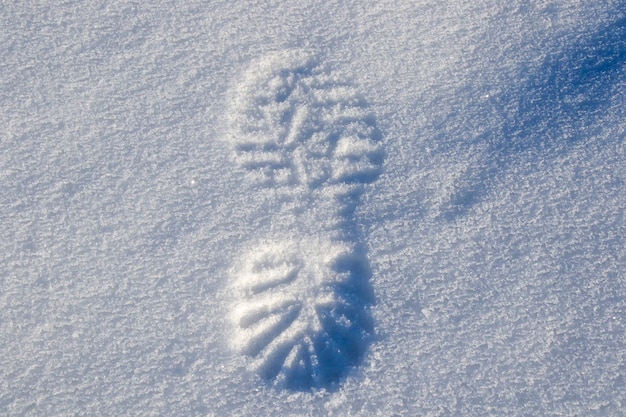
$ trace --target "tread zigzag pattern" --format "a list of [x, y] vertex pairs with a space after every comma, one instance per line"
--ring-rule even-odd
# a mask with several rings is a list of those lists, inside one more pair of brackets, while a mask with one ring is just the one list
[[[369, 284], [370, 270], [364, 251], [349, 229], [354, 228], [353, 212], [365, 185], [375, 180], [380, 174], [383, 158], [380, 133], [367, 104], [353, 86], [320, 64], [314, 55], [300, 51], [289, 51], [271, 55], [253, 63], [234, 92], [230, 124], [230, 134], [237, 163], [246, 171], [254, 187], [274, 189], [298, 203], [279, 215], [284, 222], [287, 214], [296, 221], [285, 229], [286, 236], [277, 236], [252, 245], [232, 271], [236, 297], [232, 317], [235, 324], [234, 341], [238, 351], [252, 359], [252, 367], [266, 380], [276, 386], [294, 390], [334, 387], [361, 360], [373, 332], [373, 325], [369, 310], [374, 298]], [[301, 224], [311, 225], [303, 230]]]

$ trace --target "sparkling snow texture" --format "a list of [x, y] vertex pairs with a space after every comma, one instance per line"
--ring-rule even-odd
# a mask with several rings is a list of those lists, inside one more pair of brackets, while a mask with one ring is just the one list
[[[622, 416], [626, 407], [626, 260], [625, 187], [626, 2], [621, 0], [439, 1], [129, 1], [5, 1], [0, 8], [0, 336], [0, 416], [258, 416], [262, 415], [445, 416]], [[320, 186], [325, 198], [298, 187], [288, 196], [277, 185], [255, 184], [232, 158], [232, 106], [243, 75], [253, 62], [293, 49], [308, 51], [366, 99], [383, 143], [375, 180], [361, 183], [348, 223], [324, 222], [313, 240], [314, 220], [295, 230], [296, 196], [311, 196], [313, 219], [337, 218], [336, 193]], [[276, 237], [287, 247], [283, 265], [298, 264], [306, 276], [330, 277], [319, 269], [344, 249], [366, 256], [369, 302], [360, 304], [371, 320], [357, 363], [345, 367], [340, 384], [309, 384], [298, 390], [283, 389], [249, 371], [249, 358], [231, 345], [248, 346], [251, 337], [238, 335], [232, 316], [251, 305], [234, 295], [238, 275], [247, 291], [263, 281], [236, 274], [277, 247]], [[337, 301], [337, 292], [324, 293], [309, 281], [295, 285], [306, 305]], [[347, 139], [337, 149], [350, 159], [359, 148]], [[286, 364], [307, 363], [297, 352], [288, 355]], [[292, 378], [317, 376], [286, 366]], [[309, 310], [307, 331], [320, 330]], [[328, 174], [322, 169], [310, 177], [314, 183]], [[364, 141], [364, 153], [376, 150]], [[265, 238], [272, 243], [253, 250]], [[291, 187], [294, 177], [281, 177]]]

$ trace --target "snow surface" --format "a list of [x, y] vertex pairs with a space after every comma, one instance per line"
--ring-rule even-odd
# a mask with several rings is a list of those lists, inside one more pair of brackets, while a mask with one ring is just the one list
[[[0, 6], [0, 246], [0, 415], [19, 416], [180, 416], [264, 415], [463, 416], [622, 416], [626, 407], [626, 262], [625, 185], [626, 2], [619, 0], [581, 1], [281, 1], [144, 2], [6, 1]], [[246, 244], [264, 238], [268, 229], [289, 224], [273, 211], [272, 190], [250, 187], [242, 168], [233, 162], [228, 123], [240, 76], [255, 59], [293, 48], [309, 49], [359, 89], [375, 115], [386, 155], [380, 178], [365, 187], [355, 214], [372, 272], [374, 336], [361, 360], [335, 389], [288, 390], [273, 386], [248, 369], [248, 358], [232, 348], [234, 333], [230, 315], [239, 301], [231, 295], [232, 268], [244, 262]]]

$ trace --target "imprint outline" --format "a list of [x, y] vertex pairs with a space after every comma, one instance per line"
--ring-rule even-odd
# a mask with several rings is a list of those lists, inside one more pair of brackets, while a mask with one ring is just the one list
[[[360, 363], [374, 336], [374, 325], [370, 310], [375, 298], [370, 284], [371, 272], [364, 245], [359, 237], [354, 212], [365, 185], [374, 181], [380, 174], [384, 157], [381, 134], [367, 103], [352, 85], [321, 64], [313, 54], [296, 50], [278, 53], [254, 62], [235, 91], [230, 130], [237, 165], [250, 174], [251, 191], [272, 187], [298, 204], [286, 210], [295, 218], [331, 218], [330, 222], [318, 231], [304, 230], [291, 237], [270, 236], [263, 241], [250, 244], [231, 273], [235, 295], [232, 317], [235, 326], [234, 347], [251, 361], [250, 367], [273, 386], [293, 390], [336, 389], [352, 368]], [[327, 200], [318, 206], [302, 202]]]

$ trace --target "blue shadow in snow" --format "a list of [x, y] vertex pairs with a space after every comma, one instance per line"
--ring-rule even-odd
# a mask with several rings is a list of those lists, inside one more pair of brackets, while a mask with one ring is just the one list
[[[497, 131], [492, 131], [479, 139], [487, 143], [488, 160], [485, 165], [469, 171], [464, 184], [446, 205], [443, 216], [448, 220], [452, 220], [464, 214], [482, 200], [492, 186], [494, 179], [514, 164], [519, 153], [531, 150], [544, 153], [563, 153], [601, 127], [595, 125], [609, 106], [613, 91], [622, 78], [626, 61], [626, 18], [621, 17], [616, 21], [557, 54], [550, 54], [541, 66], [532, 73], [521, 89], [501, 96], [492, 104], [502, 119], [502, 128]], [[504, 114], [502, 109], [515, 109]]]

